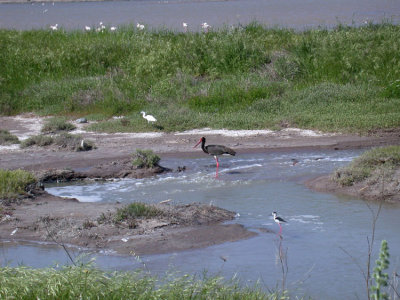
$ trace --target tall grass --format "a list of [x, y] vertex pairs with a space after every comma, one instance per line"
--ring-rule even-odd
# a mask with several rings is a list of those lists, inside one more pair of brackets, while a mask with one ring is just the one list
[[200, 280], [190, 276], [184, 276], [180, 277], [174, 276], [161, 281], [154, 277], [137, 272], [105, 272], [87, 265], [64, 267], [58, 270], [53, 268], [39, 269], [34, 269], [21, 266], [16, 268], [4, 267], [0, 269], [0, 299], [7, 299], [134, 299], [252, 299], [286, 299], [277, 293], [264, 293], [258, 287], [248, 288], [241, 288], [236, 282], [225, 282], [219, 277], [211, 277]]
[[129, 126], [115, 122], [98, 124], [92, 130], [119, 131], [158, 130], [145, 124], [138, 113], [142, 110], [152, 112], [167, 131], [207, 126], [217, 128], [272, 128], [284, 123], [293, 126], [325, 130], [366, 131], [370, 129], [398, 127], [400, 123], [400, 26], [384, 23], [377, 25], [370, 24], [356, 28], [340, 26], [332, 30], [309, 30], [301, 33], [286, 29], [267, 29], [256, 23], [232, 29], [225, 28], [205, 33], [194, 32], [178, 33], [166, 30], [139, 31], [132, 27], [121, 28], [115, 32], [98, 32], [32, 30], [26, 31], [0, 30], [0, 79], [0, 106], [2, 114], [13, 114], [25, 111], [33, 111], [43, 114], [84, 115], [101, 115], [103, 120], [113, 115], [126, 115]]
[[36, 178], [30, 173], [26, 171], [22, 170], [6, 170], [0, 169], [0, 199], [8, 199], [17, 197], [17, 196], [26, 192], [26, 187], [31, 184], [36, 182]]

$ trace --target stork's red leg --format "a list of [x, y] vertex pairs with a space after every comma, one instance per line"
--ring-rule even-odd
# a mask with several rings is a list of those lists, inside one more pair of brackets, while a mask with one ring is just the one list
[[214, 156], [216, 161], [216, 165], [218, 169], [219, 166], [218, 157], [216, 156]]

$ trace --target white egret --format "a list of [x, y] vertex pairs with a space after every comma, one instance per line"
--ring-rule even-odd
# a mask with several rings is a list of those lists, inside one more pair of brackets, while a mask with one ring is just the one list
[[157, 121], [155, 117], [151, 115], [145, 115], [147, 114], [143, 111], [141, 111], [141, 113], [144, 119], [145, 119], [149, 122], [148, 123], [152, 122], [156, 122]]
[[211, 26], [207, 23], [205, 22], [201, 24], [201, 27], [205, 30], [203, 31], [208, 32], [208, 30]]

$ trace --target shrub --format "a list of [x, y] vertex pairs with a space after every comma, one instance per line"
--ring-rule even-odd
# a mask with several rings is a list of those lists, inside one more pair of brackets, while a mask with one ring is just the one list
[[9, 131], [0, 129], [0, 145], [15, 144], [21, 143], [20, 142], [17, 136], [10, 134]]
[[73, 130], [77, 127], [76, 126], [68, 122], [67, 123], [65, 118], [59, 118], [55, 117], [50, 119], [46, 122], [41, 130], [42, 132], [47, 133], [54, 133], [62, 131], [69, 131]]
[[157, 216], [162, 214], [162, 211], [153, 206], [138, 202], [136, 202], [128, 205], [122, 208], [118, 209], [114, 219], [116, 222], [127, 221], [139, 218], [149, 218]]
[[41, 147], [51, 145], [54, 141], [54, 139], [52, 137], [43, 135], [35, 135], [37, 136], [32, 136], [22, 142], [20, 145], [21, 148], [26, 148], [34, 145], [41, 146]]
[[6, 199], [15, 198], [19, 195], [23, 194], [27, 191], [27, 187], [31, 184], [37, 181], [33, 174], [26, 171], [20, 170], [6, 170], [0, 169], [0, 199]]
[[160, 158], [158, 155], [154, 154], [152, 150], [145, 150], [137, 149], [135, 154], [133, 154], [133, 157], [132, 164], [138, 167], [139, 168], [152, 168], [159, 165]]

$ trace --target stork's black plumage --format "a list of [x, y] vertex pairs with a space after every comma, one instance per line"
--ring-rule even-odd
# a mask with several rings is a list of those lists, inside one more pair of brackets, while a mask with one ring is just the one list
[[203, 151], [204, 152], [210, 155], [214, 156], [218, 168], [219, 164], [217, 156], [223, 155], [224, 154], [228, 154], [234, 156], [235, 156], [236, 152], [230, 148], [222, 145], [209, 145], [205, 146], [206, 138], [204, 137], [202, 137], [199, 141], [194, 147], [197, 147], [201, 142], [201, 147]]

